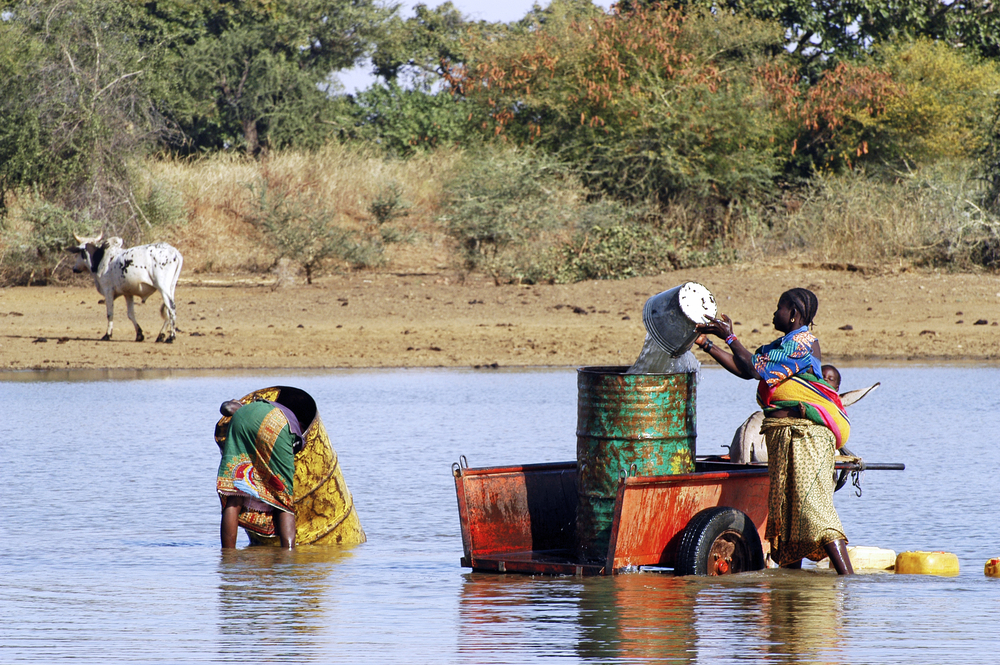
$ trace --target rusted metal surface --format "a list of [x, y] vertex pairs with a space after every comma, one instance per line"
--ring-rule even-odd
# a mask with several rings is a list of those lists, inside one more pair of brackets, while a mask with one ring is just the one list
[[579, 501], [577, 516], [575, 551], [580, 561], [599, 561], [604, 559], [607, 551], [619, 481], [623, 475], [654, 476], [694, 472], [696, 431], [694, 374], [626, 374], [627, 367], [585, 367], [578, 370], [577, 460], [579, 464]]
[[506, 554], [557, 551], [568, 553], [572, 547], [577, 497], [576, 464], [572, 462], [478, 469], [471, 469], [457, 465], [453, 467], [461, 523], [465, 559], [472, 561], [501, 552]]
[[745, 571], [744, 562], [748, 558], [740, 547], [741, 543], [738, 539], [739, 533], [725, 532], [718, 537], [713, 543], [709, 555], [709, 576], [716, 576], [729, 574], [731, 570]]
[[725, 472], [709, 472], [657, 477], [630, 477], [620, 483], [608, 552], [607, 567], [614, 572], [632, 566], [657, 566], [674, 567], [677, 548], [681, 534], [694, 515], [706, 508], [717, 506], [733, 507], [743, 512], [754, 522], [763, 543], [766, 526], [769, 483], [767, 468]]
[[600, 562], [580, 560], [573, 547], [577, 493], [577, 463], [559, 463], [472, 469], [457, 464], [453, 467], [462, 533], [464, 554], [461, 565], [480, 571], [541, 574], [604, 575], [616, 573], [627, 567], [649, 565], [672, 567], [680, 535], [692, 517], [702, 509], [718, 505], [736, 508], [748, 514], [763, 537], [767, 514], [768, 475], [766, 467], [747, 470], [708, 472], [656, 477], [631, 477], [618, 481], [608, 548]]
[[463, 557], [462, 565], [480, 572], [556, 575], [599, 576], [607, 574], [604, 566], [599, 564], [579, 564], [572, 560], [570, 550], [549, 552], [500, 552], [490, 555], [482, 555], [470, 560]]

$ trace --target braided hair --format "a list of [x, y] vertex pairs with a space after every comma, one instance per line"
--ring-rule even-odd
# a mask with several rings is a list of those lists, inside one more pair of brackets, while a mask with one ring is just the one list
[[815, 294], [810, 290], [803, 288], [794, 288], [783, 293], [781, 296], [787, 298], [797, 312], [803, 317], [802, 321], [802, 325], [811, 325], [818, 309], [818, 300]]

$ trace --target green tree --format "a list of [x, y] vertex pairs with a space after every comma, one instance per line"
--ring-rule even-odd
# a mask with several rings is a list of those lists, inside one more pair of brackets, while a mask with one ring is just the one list
[[425, 149], [468, 141], [473, 132], [466, 105], [442, 84], [446, 66], [464, 61], [464, 44], [470, 37], [506, 33], [510, 28], [506, 24], [468, 21], [450, 1], [432, 9], [422, 4], [415, 5], [412, 17], [404, 18], [395, 14], [386, 21], [371, 57], [374, 74], [380, 79], [367, 89], [351, 97], [342, 108], [343, 136], [376, 143], [389, 154], [403, 156]]
[[553, 22], [563, 22], [597, 17], [605, 12], [590, 0], [555, 0], [543, 7], [536, 3], [521, 20], [508, 23], [469, 20], [449, 1], [432, 9], [423, 4], [415, 5], [413, 17], [405, 18], [395, 15], [385, 22], [383, 32], [372, 55], [374, 73], [386, 81], [396, 80], [404, 71], [413, 77], [433, 83], [444, 74], [445, 68], [465, 62], [465, 44], [471, 39], [496, 39], [515, 34], [527, 33]]
[[344, 132], [345, 136], [376, 143], [388, 154], [405, 157], [423, 150], [466, 142], [476, 132], [468, 119], [469, 112], [463, 100], [452, 95], [450, 91], [433, 92], [427, 84], [419, 84], [407, 89], [392, 79], [386, 84], [377, 83], [357, 94], [347, 107], [342, 122], [351, 124], [351, 128]]
[[405, 19], [395, 14], [384, 23], [382, 33], [372, 54], [373, 72], [387, 82], [396, 81], [400, 74], [406, 72], [413, 78], [431, 83], [442, 76], [442, 62], [459, 62], [463, 59], [461, 41], [467, 35], [488, 25], [484, 23], [476, 24], [469, 22], [451, 2], [447, 2], [433, 9], [419, 3], [413, 8], [414, 16]]
[[901, 93], [887, 101], [885, 111], [874, 125], [871, 137], [871, 152], [879, 161], [894, 164], [924, 165], [940, 161], [969, 159], [983, 149], [984, 132], [1000, 89], [1000, 62], [977, 58], [967, 51], [955, 49], [943, 43], [922, 39], [916, 41], [884, 46], [880, 52], [881, 66], [900, 87]]
[[78, 214], [119, 225], [134, 217], [135, 202], [130, 183], [130, 166], [163, 135], [164, 126], [151, 99], [148, 85], [150, 64], [156, 59], [153, 45], [141, 50], [135, 38], [139, 18], [129, 5], [103, 0], [58, 1], [7, 3], [0, 29], [0, 73], [5, 83], [0, 99], [0, 201], [13, 189], [31, 187], [43, 198]]
[[499, 40], [485, 39], [469, 43], [465, 65], [448, 74], [452, 87], [469, 101], [484, 132], [521, 144], [533, 143], [558, 155], [563, 161], [579, 166], [587, 185], [625, 200], [669, 199], [680, 194], [732, 202], [771, 189], [791, 158], [815, 155], [825, 163], [823, 152], [841, 153], [855, 138], [844, 134], [848, 112], [863, 118], [877, 80], [867, 69], [846, 68], [817, 90], [807, 90], [776, 45], [781, 41], [778, 25], [730, 15], [682, 14], [675, 10], [636, 8], [624, 14], [601, 16], [582, 21], [554, 19], [534, 29]]
[[24, 23], [9, 18], [0, 22], [0, 81], [3, 81], [0, 97], [0, 214], [5, 210], [7, 195], [23, 185], [43, 180], [54, 164], [47, 157], [46, 137], [36, 105], [32, 103], [36, 86], [37, 63], [43, 59], [41, 40], [33, 39]]
[[157, 68], [159, 103], [187, 136], [186, 150], [239, 146], [251, 154], [288, 145], [307, 147], [320, 144], [331, 131], [329, 96], [331, 75], [358, 62], [370, 49], [390, 11], [367, 0], [170, 0], [143, 4], [148, 21], [144, 39], [163, 42], [168, 53], [163, 67]]
[[730, 12], [763, 20], [779, 22], [785, 30], [786, 48], [800, 58], [810, 71], [815, 72], [837, 62], [855, 58], [881, 43], [926, 38], [968, 48], [980, 56], [995, 58], [1000, 56], [1000, 15], [992, 2], [984, 0], [676, 0], [671, 5], [676, 7], [706, 9], [716, 12]]

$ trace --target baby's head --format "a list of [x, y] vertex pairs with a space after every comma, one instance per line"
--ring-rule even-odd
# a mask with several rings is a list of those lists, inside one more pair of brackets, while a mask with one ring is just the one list
[[834, 390], [839, 390], [841, 382], [841, 377], [840, 373], [834, 365], [824, 365], [821, 367], [822, 377]]

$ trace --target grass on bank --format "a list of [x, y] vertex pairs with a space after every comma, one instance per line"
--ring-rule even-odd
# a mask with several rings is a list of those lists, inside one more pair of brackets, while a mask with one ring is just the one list
[[658, 205], [628, 206], [590, 193], [568, 168], [541, 154], [505, 148], [449, 149], [415, 155], [407, 160], [389, 159], [363, 148], [335, 144], [317, 152], [278, 152], [258, 161], [226, 153], [198, 159], [151, 159], [133, 167], [134, 221], [119, 228], [77, 216], [22, 191], [0, 224], [0, 278], [3, 284], [56, 283], [69, 279], [67, 247], [74, 232], [124, 236], [129, 244], [167, 240], [183, 252], [186, 274], [274, 273], [283, 264], [309, 278], [327, 271], [361, 270], [481, 272], [503, 282], [560, 282], [657, 274], [679, 268], [742, 261], [851, 263], [881, 270], [912, 266], [958, 270], [995, 269], [1000, 263], [1000, 221], [977, 204], [982, 191], [969, 163], [957, 163], [911, 172], [850, 173], [842, 176], [817, 176], [808, 187], [787, 191], [781, 199], [706, 211], [704, 201], [679, 199]]

